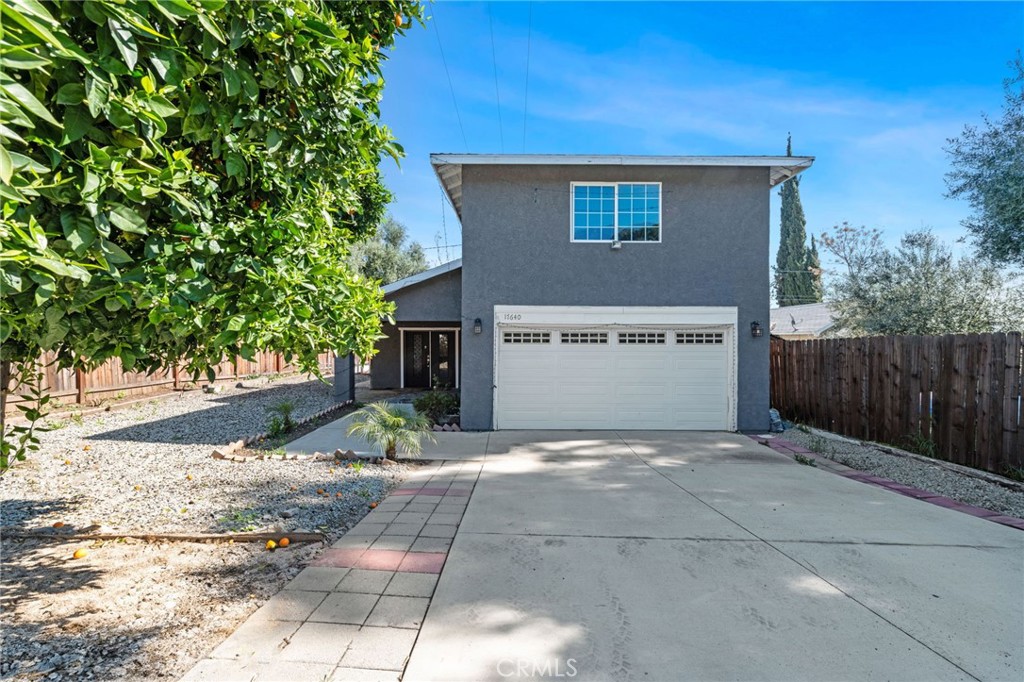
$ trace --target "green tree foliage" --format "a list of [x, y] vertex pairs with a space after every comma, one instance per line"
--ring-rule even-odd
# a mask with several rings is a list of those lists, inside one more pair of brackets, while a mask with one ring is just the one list
[[357, 270], [366, 277], [386, 284], [418, 273], [428, 269], [427, 260], [422, 246], [416, 242], [406, 244], [407, 232], [406, 227], [389, 216], [372, 237], [354, 247], [352, 251], [352, 260]]
[[369, 2], [178, 0], [103, 0], [73, 1], [4, 0], [0, 5], [0, 201], [0, 289], [0, 358], [6, 363], [24, 363], [44, 351], [55, 351], [62, 365], [93, 365], [117, 356], [127, 369], [151, 370], [181, 361], [197, 375], [227, 356], [251, 357], [260, 349], [280, 350], [304, 369], [315, 371], [317, 353], [333, 350], [371, 356], [381, 318], [391, 312], [377, 288], [349, 267], [349, 247], [379, 224], [389, 199], [377, 167], [382, 154], [398, 159], [402, 151], [378, 117], [383, 85], [380, 68], [388, 47], [422, 12], [417, 2]]
[[973, 234], [979, 253], [1004, 264], [1024, 265], [1024, 58], [1019, 54], [1012, 64], [1014, 75], [1004, 80], [1005, 100], [1002, 121], [994, 122], [984, 115], [982, 127], [966, 126], [960, 137], [950, 140], [946, 151], [951, 157], [953, 170], [946, 175], [948, 197], [966, 197], [975, 213], [962, 223]]
[[[780, 243], [776, 261], [776, 269], [774, 285], [776, 300], [780, 307], [817, 302], [821, 302], [821, 269], [816, 263], [816, 253], [807, 247], [806, 221], [799, 193], [800, 178], [794, 177], [784, 182], [780, 189], [781, 203], [781, 222]], [[791, 137], [787, 142], [787, 156], [792, 156]]]
[[891, 250], [882, 245], [879, 231], [853, 227], [845, 223], [822, 236], [822, 247], [838, 260], [843, 269], [834, 280], [831, 295], [838, 328], [855, 335], [926, 335], [1023, 330], [1024, 326], [1024, 287], [1019, 276], [1006, 274], [990, 262], [979, 258], [954, 259], [949, 249], [927, 230], [913, 232], [904, 236], [897, 248]]

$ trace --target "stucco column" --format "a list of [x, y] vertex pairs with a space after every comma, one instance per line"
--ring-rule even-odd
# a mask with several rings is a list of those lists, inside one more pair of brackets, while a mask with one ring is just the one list
[[337, 402], [355, 401], [355, 360], [354, 355], [350, 354], [340, 356], [336, 354], [334, 358], [334, 397]]

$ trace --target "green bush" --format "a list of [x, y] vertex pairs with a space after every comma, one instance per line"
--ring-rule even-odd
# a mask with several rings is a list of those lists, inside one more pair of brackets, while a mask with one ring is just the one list
[[447, 415], [458, 414], [460, 406], [460, 399], [458, 393], [446, 390], [434, 389], [415, 398], [413, 404], [417, 412], [424, 414], [434, 423], [438, 423], [440, 419]]

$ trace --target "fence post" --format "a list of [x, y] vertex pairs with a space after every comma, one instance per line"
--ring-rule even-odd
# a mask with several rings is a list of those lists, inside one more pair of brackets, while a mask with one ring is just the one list
[[179, 368], [177, 364], [172, 366], [172, 372], [173, 386], [174, 390], [178, 390], [180, 387], [179, 372]]
[[76, 367], [75, 370], [75, 378], [77, 393], [77, 404], [84, 404], [86, 399], [86, 375], [83, 369]]

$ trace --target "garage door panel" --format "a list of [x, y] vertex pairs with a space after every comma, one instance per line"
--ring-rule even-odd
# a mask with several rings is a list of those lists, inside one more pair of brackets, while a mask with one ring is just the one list
[[[677, 342], [673, 330], [651, 334], [650, 330], [619, 336], [621, 330], [605, 329], [607, 343], [563, 343], [561, 331], [552, 328], [549, 343], [505, 343], [499, 334], [496, 364], [496, 421], [498, 428], [603, 429], [729, 429], [731, 385], [729, 381], [731, 348], [723, 343], [694, 344]], [[627, 343], [623, 341], [635, 339], [665, 339], [665, 343]], [[595, 329], [586, 330], [593, 339]]]

